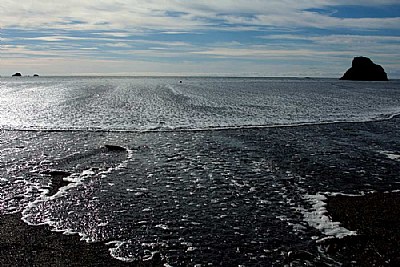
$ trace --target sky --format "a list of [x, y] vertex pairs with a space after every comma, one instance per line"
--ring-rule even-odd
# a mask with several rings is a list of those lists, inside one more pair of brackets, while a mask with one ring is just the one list
[[36, 73], [43, 75], [172, 75], [185, 76], [190, 75], [304, 77], [340, 77], [351, 65], [352, 57], [365, 55], [384, 67], [390, 78], [400, 78], [400, 0], [269, 0], [142, 0], [0, 0], [0, 75], [9, 76], [17, 71], [27, 76]]

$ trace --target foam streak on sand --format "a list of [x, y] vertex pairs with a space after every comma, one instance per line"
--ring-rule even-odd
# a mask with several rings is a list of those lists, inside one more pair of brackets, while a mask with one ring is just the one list
[[305, 195], [305, 199], [312, 204], [312, 210], [303, 210], [304, 217], [305, 221], [307, 221], [309, 225], [317, 229], [328, 237], [317, 240], [317, 242], [320, 242], [327, 238], [341, 238], [352, 235], [356, 235], [356, 231], [351, 231], [345, 228], [340, 226], [340, 222], [333, 222], [330, 217], [326, 208], [327, 204], [326, 202], [327, 198], [324, 194], [319, 193], [315, 195]]
[[57, 199], [67, 194], [69, 190], [77, 187], [83, 183], [83, 180], [92, 177], [96, 173], [89, 169], [83, 171], [79, 174], [72, 174], [68, 177], [64, 178], [64, 180], [69, 182], [69, 184], [60, 188], [59, 189], [56, 194], [49, 196], [47, 195], [48, 191], [46, 190], [42, 190], [36, 185], [31, 186], [43, 192], [37, 199], [32, 202], [29, 202], [22, 212], [22, 220], [26, 223], [30, 225], [42, 225], [46, 224], [52, 227], [56, 231], [62, 232], [66, 234], [80, 234], [83, 240], [89, 240], [87, 236], [78, 232], [76, 232], [71, 229], [63, 229], [57, 228], [56, 223], [46, 216], [47, 215], [44, 210], [41, 209], [41, 205], [46, 202]]
[[[107, 151], [114, 151], [126, 153], [126, 159], [123, 160], [114, 167], [111, 166], [106, 170], [101, 171], [96, 169], [91, 168], [83, 170], [79, 173], [73, 173], [68, 176], [63, 178], [68, 184], [59, 188], [55, 194], [49, 196], [48, 194], [49, 190], [41, 187], [38, 183], [28, 186], [28, 192], [35, 191], [39, 191], [40, 194], [34, 201], [28, 202], [22, 211], [22, 220], [29, 225], [42, 225], [46, 224], [53, 228], [53, 230], [67, 234], [79, 234], [82, 240], [89, 242], [95, 242], [96, 240], [89, 235], [76, 230], [62, 227], [61, 229], [59, 226], [59, 222], [53, 221], [51, 218], [41, 206], [46, 206], [46, 202], [51, 201], [55, 201], [60, 198], [67, 195], [69, 191], [91, 181], [98, 179], [104, 178], [116, 171], [119, 171], [126, 168], [128, 163], [133, 157], [133, 150], [117, 146], [106, 145]], [[99, 227], [107, 225], [107, 221], [99, 224]], [[55, 171], [46, 171], [50, 173]], [[47, 187], [51, 185], [51, 181], [50, 183]]]
[[125, 256], [119, 256], [118, 253], [121, 247], [127, 243], [127, 241], [111, 241], [105, 244], [108, 245], [114, 245], [114, 247], [113, 248], [109, 248], [109, 251], [112, 257], [118, 260], [126, 262], [132, 262], [138, 259], [134, 258], [135, 257], [129, 258]]
[[382, 154], [386, 156], [390, 159], [400, 161], [400, 154], [398, 153], [397, 153], [390, 151], [378, 151]]

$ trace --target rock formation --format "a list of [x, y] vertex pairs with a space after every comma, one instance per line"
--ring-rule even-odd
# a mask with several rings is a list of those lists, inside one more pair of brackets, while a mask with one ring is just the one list
[[12, 75], [14, 77], [18, 77], [22, 76], [22, 74], [18, 72]]
[[352, 67], [339, 79], [343, 80], [347, 80], [368, 81], [388, 81], [387, 75], [383, 68], [379, 65], [373, 63], [372, 60], [366, 57], [355, 57], [352, 62]]
[[112, 151], [118, 152], [118, 151], [120, 152], [125, 151], [126, 153], [127, 149], [125, 148], [120, 146], [114, 145], [109, 145], [107, 144], [103, 146], [109, 151], [114, 152]]

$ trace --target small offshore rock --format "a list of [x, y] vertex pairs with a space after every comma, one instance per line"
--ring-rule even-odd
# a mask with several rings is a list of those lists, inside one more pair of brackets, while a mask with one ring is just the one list
[[120, 151], [118, 152], [126, 151], [126, 148], [120, 146], [114, 145], [107, 145], [107, 144], [103, 146], [109, 151], [118, 151], [116, 152]]
[[346, 80], [367, 81], [388, 81], [387, 75], [382, 66], [376, 64], [372, 62], [372, 60], [366, 57], [355, 57], [352, 62], [352, 67], [348, 69], [344, 75], [339, 80]]
[[50, 170], [46, 170], [41, 173], [43, 174], [47, 174], [52, 176], [53, 177], [57, 176], [66, 177], [70, 176], [73, 173], [66, 171], [62, 170], [58, 170], [48, 169]]

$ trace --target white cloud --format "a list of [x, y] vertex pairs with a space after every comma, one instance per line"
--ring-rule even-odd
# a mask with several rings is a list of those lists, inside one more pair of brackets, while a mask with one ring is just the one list
[[196, 51], [191, 53], [211, 56], [232, 58], [230, 57], [239, 57], [257, 59], [262, 59], [285, 58], [289, 60], [295, 57], [307, 58], [311, 56], [326, 55], [332, 56], [335, 55], [352, 55], [352, 52], [336, 51], [319, 51], [308, 49], [272, 49], [256, 47], [252, 47], [248, 48], [214, 48], [208, 49], [201, 51]]
[[[350, 58], [357, 53], [374, 54], [378, 59], [396, 66], [391, 60], [398, 57], [399, 36], [377, 36], [384, 33], [382, 29], [398, 32], [400, 28], [400, 16], [389, 18], [337, 18], [328, 13], [311, 12], [310, 9], [334, 9], [341, 5], [382, 6], [392, 4], [400, 4], [398, 0], [304, 0], [300, 1], [286, 0], [215, 0], [199, 0], [195, 1], [181, 0], [70, 0], [66, 1], [40, 0], [25, 1], [1, 0], [0, 7], [0, 29], [8, 30], [9, 34], [1, 38], [0, 51], [2, 65], [18, 63], [24, 59], [33, 64], [39, 64], [39, 58], [46, 62], [56, 62], [60, 65], [54, 69], [45, 64], [53, 73], [58, 68], [63, 73], [61, 58], [67, 59], [65, 64], [82, 64], [81, 72], [88, 72], [84, 68], [101, 71], [101, 67], [118, 74], [118, 67], [127, 66], [129, 61], [97, 61], [93, 58], [120, 58], [125, 56], [131, 60], [138, 58], [147, 58], [149, 62], [136, 61], [148, 67], [145, 71], [169, 70], [213, 73], [214, 64], [230, 70], [246, 61], [246, 67], [241, 68], [236, 72], [254, 72], [264, 64], [269, 66], [269, 60], [281, 59], [280, 64], [286, 68], [285, 74], [299, 72], [285, 62], [319, 59], [342, 62], [343, 57]], [[263, 37], [265, 42], [255, 45], [249, 40], [231, 38], [223, 44], [224, 39], [213, 41], [212, 36], [207, 34], [209, 30], [231, 32], [258, 31], [260, 35], [267, 31], [280, 33]], [[310, 36], [312, 29], [327, 30], [338, 30], [371, 32], [369, 36], [339, 34], [335, 35], [317, 34]], [[162, 58], [194, 60], [184, 65], [188, 69], [175, 67], [173, 63], [157, 63], [155, 58]], [[179, 34], [200, 34], [196, 41], [182, 39]], [[309, 35], [296, 35], [297, 30], [307, 31]], [[212, 59], [213, 64], [195, 62]], [[105, 47], [109, 47], [103, 57], [100, 49]], [[227, 60], [241, 59], [240, 63]], [[159, 33], [164, 35], [162, 39], [158, 39]], [[31, 34], [19, 35], [20, 31]], [[106, 64], [117, 64], [113, 68]], [[80, 57], [75, 62], [72, 57]], [[15, 36], [11, 30], [16, 30]]]
[[[383, 28], [400, 28], [400, 18], [348, 18], [344, 19], [331, 17], [329, 15], [303, 11], [310, 8], [324, 8], [330, 6], [360, 4], [360, 1], [331, 0], [319, 1], [314, 0], [298, 1], [281, 0], [277, 1], [256, 0], [252, 1], [244, 0], [226, 0], [212, 1], [200, 0], [196, 1], [168, 0], [159, 1], [153, 0], [116, 0], [112, 1], [84, 0], [54, 1], [50, 0], [28, 1], [2, 0], [0, 7], [0, 28], [48, 28], [78, 30], [124, 30], [117, 33], [102, 33], [115, 37], [125, 37], [131, 32], [142, 32], [148, 30], [155, 30], [167, 32], [185, 32], [197, 29], [220, 28], [219, 23], [222, 22], [234, 25], [238, 23], [250, 26], [296, 27], [303, 26], [322, 28], [333, 27], [376, 29]], [[361, 2], [362, 5], [371, 5], [398, 4], [398, 0], [382, 0], [376, 1], [370, 0]]]
[[98, 49], [94, 47], [69, 47], [69, 49], [61, 50], [54, 50], [48, 46], [39, 45], [34, 47], [23, 45], [2, 45], [0, 51], [0, 58], [3, 65], [6, 58], [12, 58], [16, 57], [21, 58], [35, 57], [44, 58], [51, 58], [70, 57], [74, 57], [89, 56], [94, 52], [91, 52]]
[[49, 42], [58, 42], [70, 39], [71, 40], [78, 40], [82, 38], [78, 38], [63, 36], [42, 36], [40, 37], [25, 38], [23, 39], [29, 40], [33, 40]]
[[312, 41], [321, 45], [340, 46], [356, 46], [357, 49], [366, 48], [370, 50], [373, 48], [377, 48], [379, 50], [387, 52], [388, 51], [393, 51], [393, 52], [397, 51], [400, 44], [400, 37], [396, 36], [376, 36], [368, 35], [370, 36], [352, 35], [330, 35], [328, 36], [321, 36], [309, 38]]
[[343, 34], [337, 34], [318, 36], [313, 36], [290, 34], [273, 34], [271, 35], [261, 36], [259, 37], [268, 40], [303, 40], [317, 42], [323, 44], [333, 44], [338, 45], [336, 44], [353, 43], [363, 43], [361, 44], [370, 43], [375, 43], [400, 42], [400, 36], [393, 36], [371, 35], [365, 35]]
[[140, 43], [154, 44], [158, 45], [169, 46], [192, 46], [189, 43], [180, 41], [161, 41], [143, 40], [135, 40], [135, 42]]
[[118, 43], [113, 43], [105, 44], [105, 46], [119, 48], [125, 48], [132, 47], [129, 44], [120, 42], [116, 42]]
[[161, 33], [166, 34], [172, 34], [170, 35], [179, 34], [186, 34], [191, 32], [188, 31], [165, 31]]
[[132, 33], [122, 32], [100, 32], [98, 33], [92, 33], [95, 35], [105, 36], [109, 37], [107, 36], [113, 37], [124, 38], [132, 36]]

